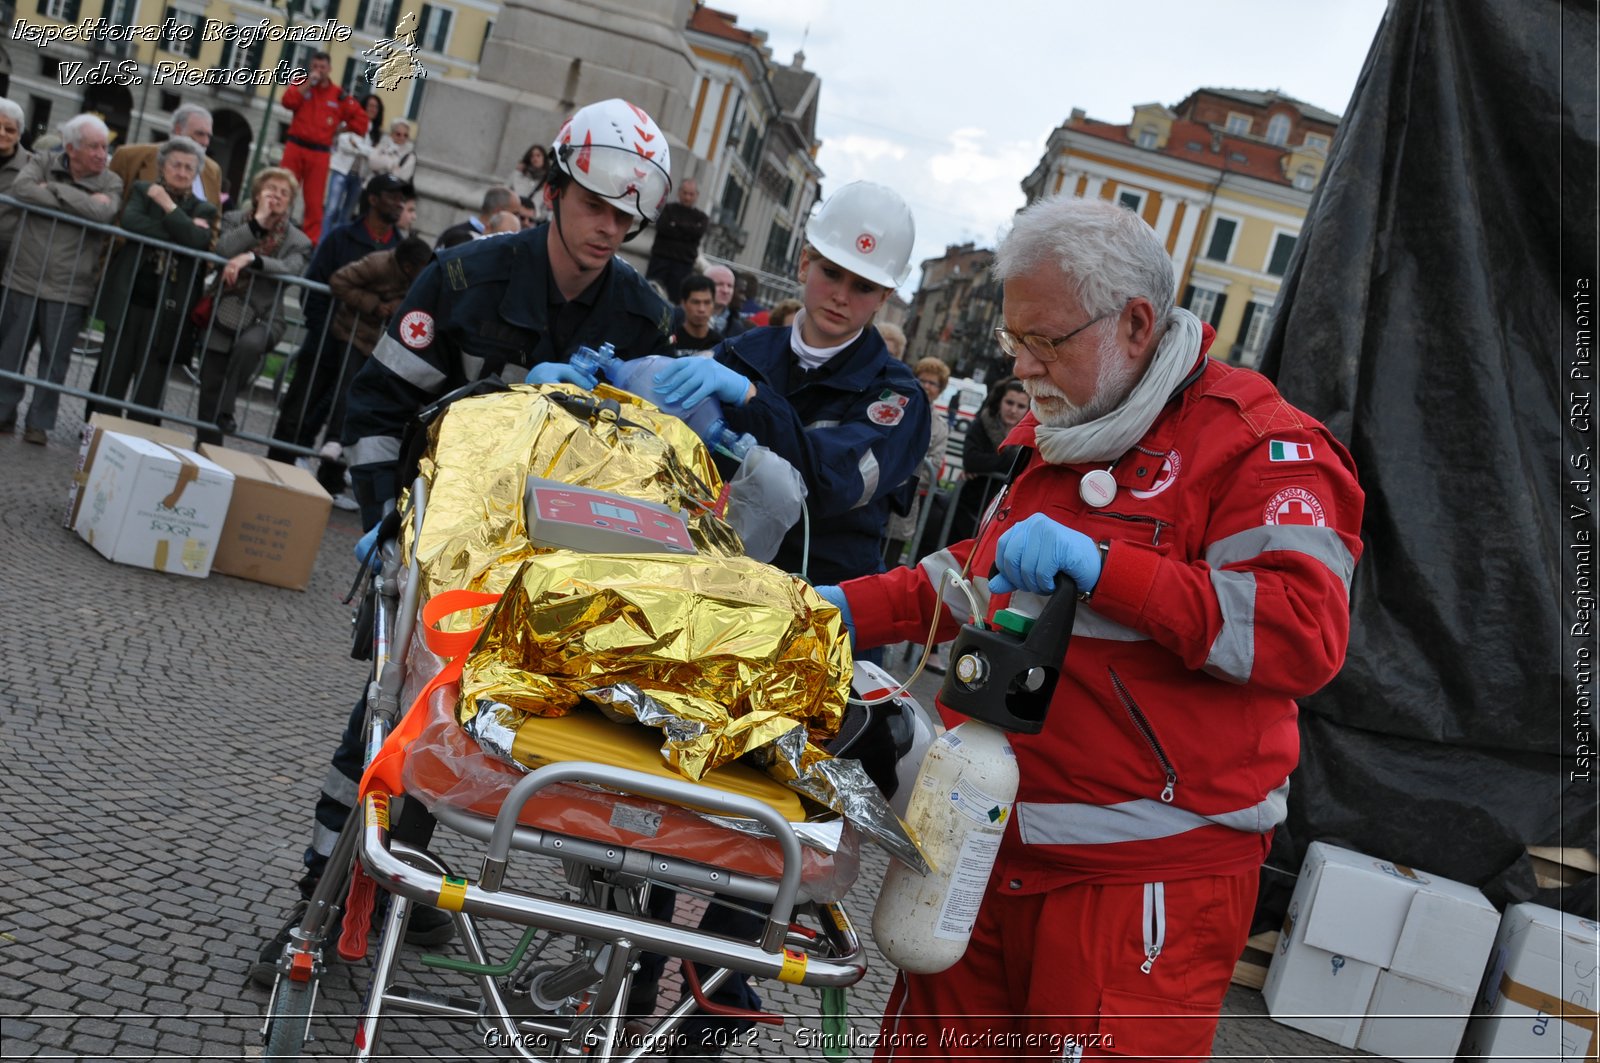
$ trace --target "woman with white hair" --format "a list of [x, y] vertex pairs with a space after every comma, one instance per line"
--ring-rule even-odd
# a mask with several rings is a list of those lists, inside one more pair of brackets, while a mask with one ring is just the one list
[[[132, 384], [132, 402], [159, 410], [169, 369], [175, 357], [180, 325], [194, 298], [198, 259], [157, 245], [128, 240], [114, 255], [108, 269], [99, 312], [107, 327], [107, 338], [92, 386], [92, 391], [113, 401], [124, 398]], [[205, 156], [202, 147], [186, 137], [173, 137], [161, 144], [157, 156], [159, 182], [136, 181], [119, 223], [128, 232], [199, 251], [208, 248], [217, 207], [196, 197], [191, 188]], [[128, 411], [126, 417], [158, 424], [154, 414]], [[90, 402], [90, 411], [121, 412], [116, 406]]]
[[[24, 117], [21, 107], [10, 99], [0, 97], [0, 194], [8, 194], [11, 186], [25, 164], [33, 154], [21, 146], [20, 140]], [[11, 239], [19, 217], [17, 208], [0, 203], [0, 270], [8, 259]]]

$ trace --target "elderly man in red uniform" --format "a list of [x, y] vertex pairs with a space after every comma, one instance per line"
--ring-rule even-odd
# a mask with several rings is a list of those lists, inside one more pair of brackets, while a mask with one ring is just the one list
[[[995, 338], [1031, 397], [1031, 410], [1002, 443], [1024, 448], [1008, 485], [987, 511], [974, 537], [909, 567], [817, 590], [840, 608], [860, 648], [925, 637], [946, 569], [966, 572], [983, 616], [1053, 590], [1064, 573], [1082, 598], [1042, 733], [1011, 736], [1021, 785], [965, 956], [943, 973], [900, 975], [885, 1015], [879, 1058], [942, 1056], [1206, 1058], [1232, 970], [1247, 937], [1261, 863], [1284, 810], [1299, 749], [1295, 700], [1325, 685], [1343, 664], [1349, 628], [1348, 590], [1360, 548], [1363, 496], [1349, 455], [1324, 426], [1287, 403], [1263, 376], [1206, 357], [1213, 331], [1175, 303], [1172, 263], [1157, 236], [1133, 213], [1104, 201], [1062, 197], [1038, 202], [1019, 215], [996, 255], [1005, 324]], [[937, 637], [952, 638], [958, 622], [946, 607]]]
[[331, 144], [342, 125], [359, 136], [367, 131], [369, 119], [362, 105], [330, 79], [331, 59], [327, 52], [316, 52], [311, 56], [308, 77], [302, 82], [286, 89], [282, 99], [283, 106], [294, 114], [288, 130], [281, 165], [296, 175], [300, 183], [304, 207], [301, 228], [314, 243], [320, 241], [325, 186], [329, 169]]

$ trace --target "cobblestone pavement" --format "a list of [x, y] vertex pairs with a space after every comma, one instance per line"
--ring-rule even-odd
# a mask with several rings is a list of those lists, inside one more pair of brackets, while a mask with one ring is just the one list
[[[60, 525], [76, 449], [78, 400], [67, 399], [61, 423], [45, 449], [0, 435], [0, 598], [6, 629], [0, 701], [0, 861], [5, 883], [0, 903], [0, 1056], [61, 1059], [254, 1058], [261, 1055], [259, 1031], [269, 994], [248, 983], [247, 968], [290, 901], [317, 784], [365, 668], [345, 655], [350, 611], [338, 601], [353, 573], [356, 515], [334, 510], [309, 589], [302, 594], [218, 575], [199, 581], [111, 564]], [[1337, 1048], [1266, 1019], [1258, 993], [1233, 990], [1215, 1047], [1219, 1059], [1333, 1058]], [[338, 1058], [349, 1044], [366, 969], [335, 964], [325, 982], [309, 1056]], [[482, 1041], [473, 1032], [436, 1019], [398, 1020], [384, 1041], [386, 1058], [483, 1059]], [[734, 1053], [741, 1056], [814, 1057], [799, 1029], [817, 1027], [815, 991], [767, 983], [760, 988], [772, 1007], [794, 1018]], [[849, 993], [856, 1031], [869, 1033], [887, 998], [891, 970], [874, 954], [868, 977]], [[847, 904], [865, 933], [884, 860], [874, 848]]]

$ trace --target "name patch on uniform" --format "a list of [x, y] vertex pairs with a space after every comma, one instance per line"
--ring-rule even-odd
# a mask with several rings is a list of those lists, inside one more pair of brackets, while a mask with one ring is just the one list
[[406, 346], [415, 350], [423, 350], [430, 346], [434, 337], [434, 320], [426, 311], [415, 310], [404, 315], [399, 324], [399, 337]]
[[1317, 496], [1303, 487], [1290, 487], [1279, 491], [1268, 500], [1263, 511], [1263, 523], [1267, 525], [1326, 527], [1325, 510]]
[[1296, 462], [1313, 460], [1313, 451], [1309, 444], [1289, 442], [1278, 440], [1271, 440], [1269, 446], [1269, 461], [1274, 462]]

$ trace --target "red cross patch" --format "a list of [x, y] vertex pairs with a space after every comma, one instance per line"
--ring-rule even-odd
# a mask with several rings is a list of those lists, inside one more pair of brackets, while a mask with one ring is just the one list
[[1164, 457], [1155, 479], [1148, 488], [1131, 490], [1130, 494], [1135, 498], [1148, 499], [1158, 495], [1170, 487], [1181, 469], [1181, 455], [1175, 450], [1170, 450]]
[[421, 310], [413, 310], [401, 319], [398, 330], [400, 339], [406, 346], [416, 350], [422, 350], [431, 345], [434, 337], [434, 322], [432, 316]]
[[1263, 513], [1263, 523], [1267, 525], [1326, 527], [1325, 510], [1319, 499], [1309, 490], [1299, 487], [1288, 487], [1274, 494], [1265, 505]]
[[861, 233], [855, 241], [857, 249], [864, 254], [870, 254], [876, 249], [876, 240], [870, 233]]

